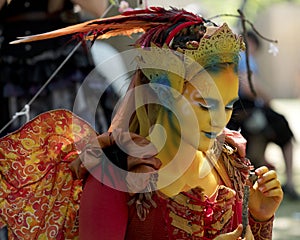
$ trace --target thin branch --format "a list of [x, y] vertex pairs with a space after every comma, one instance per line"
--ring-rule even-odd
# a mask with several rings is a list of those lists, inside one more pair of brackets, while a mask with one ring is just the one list
[[253, 86], [252, 77], [252, 71], [250, 67], [249, 58], [248, 44], [247, 37], [247, 32], [245, 18], [243, 12], [240, 10], [238, 10], [238, 11], [240, 15], [242, 26], [243, 31], [244, 41], [246, 45], [245, 54], [246, 56], [245, 61], [246, 59], [247, 75], [249, 86], [251, 91], [255, 98], [257, 96], [256, 92]]
[[276, 40], [270, 39], [265, 37], [257, 30], [252, 22], [246, 19], [242, 11], [243, 10], [238, 9], [238, 11], [239, 15], [231, 14], [221, 14], [214, 16], [208, 19], [211, 20], [216, 18], [225, 17], [233, 17], [241, 19], [243, 34], [244, 40], [246, 47], [245, 53], [246, 57], [247, 76], [250, 89], [252, 93], [255, 97], [257, 96], [256, 92], [253, 86], [252, 79], [252, 73], [249, 62], [249, 54], [247, 46], [248, 46], [247, 40], [247, 36], [246, 23], [250, 25], [253, 31], [261, 38], [269, 42], [278, 43], [278, 41]]
[[[276, 40], [265, 37], [261, 34], [260, 33], [255, 27], [253, 23], [247, 19], [243, 18], [243, 20], [244, 22], [249, 24], [254, 32], [261, 38], [269, 42], [278, 43], [278, 41]], [[216, 15], [210, 18], [207, 18], [210, 20], [222, 17], [230, 17], [241, 18], [241, 15], [229, 14], [218, 14], [220, 15]], [[242, 10], [237, 10], [240, 11]]]
[[261, 38], [269, 42], [278, 43], [278, 40], [275, 40], [264, 37], [261, 33], [260, 35], [260, 32], [255, 28], [253, 23], [246, 19], [245, 18], [245, 22], [247, 22], [251, 27], [254, 32]]

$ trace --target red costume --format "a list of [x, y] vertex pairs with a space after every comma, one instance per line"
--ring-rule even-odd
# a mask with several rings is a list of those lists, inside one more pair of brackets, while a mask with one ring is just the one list
[[[2, 208], [0, 223], [8, 226], [10, 236], [16, 236], [21, 232], [24, 236], [45, 237], [51, 239], [78, 238], [77, 215], [79, 210], [79, 236], [81, 240], [156, 239], [213, 239], [226, 233], [231, 234], [242, 221], [242, 208], [244, 187], [247, 183], [251, 164], [245, 157], [244, 140], [239, 133], [224, 129], [234, 102], [237, 98], [238, 82], [236, 71], [240, 50], [244, 47], [242, 39], [231, 32], [226, 24], [219, 27], [213, 23], [189, 12], [173, 9], [151, 8], [124, 13], [122, 16], [96, 20], [53, 32], [27, 38], [19, 41], [28, 41], [81, 32], [82, 36], [93, 39], [145, 31], [137, 43], [142, 53], [138, 61], [139, 69], [132, 80], [126, 97], [113, 120], [109, 132], [96, 137], [98, 147], [94, 145], [95, 133], [85, 122], [65, 111], [55, 111], [43, 114], [27, 124], [17, 132], [1, 140], [1, 184]], [[262, 222], [255, 221], [250, 214], [251, 210], [264, 220], [255, 207], [249, 205], [249, 224], [256, 240], [271, 239], [274, 208], [268, 209], [268, 221]], [[271, 191], [275, 188], [275, 197], [267, 198], [265, 202], [274, 202], [281, 197], [275, 174], [268, 174], [272, 187]], [[191, 164], [182, 174], [175, 171], [163, 172], [164, 168], [173, 162], [177, 153], [182, 153], [175, 169], [180, 171], [185, 164]], [[169, 178], [177, 174], [181, 182], [176, 180], [164, 187], [164, 177]], [[154, 148], [162, 148], [156, 152], [144, 152], [152, 141]], [[78, 178], [83, 176], [84, 186], [80, 180], [73, 180], [69, 166]], [[141, 174], [143, 178], [129, 181], [133, 173]], [[158, 105], [151, 102], [144, 103], [142, 107], [138, 105], [144, 100], [158, 100]], [[253, 195], [263, 198], [263, 193], [253, 188]], [[21, 214], [23, 218], [19, 225], [12, 224]], [[261, 180], [256, 182], [258, 186], [264, 179], [263, 173], [256, 173]], [[191, 148], [194, 154], [190, 163], [187, 156]], [[55, 215], [41, 202], [50, 203]], [[22, 203], [11, 215], [11, 209], [15, 209], [15, 202]], [[41, 213], [46, 221], [37, 223]], [[10, 193], [15, 193], [13, 203], [9, 197]], [[214, 87], [222, 97], [215, 97]], [[210, 116], [217, 113], [221, 113], [218, 119]], [[206, 192], [216, 189], [209, 197]], [[191, 120], [190, 116], [196, 119], [195, 125]], [[203, 168], [207, 176], [201, 176]], [[84, 170], [89, 170], [86, 179]], [[193, 83], [200, 85], [197, 90]], [[166, 142], [160, 144], [165, 136]], [[177, 189], [177, 183], [183, 184]], [[139, 87], [146, 87], [140, 92]], [[48, 197], [54, 195], [54, 200]], [[173, 114], [172, 110], [179, 114]]]

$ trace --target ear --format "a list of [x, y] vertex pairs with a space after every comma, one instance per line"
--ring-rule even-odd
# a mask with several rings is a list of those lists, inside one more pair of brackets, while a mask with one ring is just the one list
[[160, 84], [168, 87], [174, 90], [172, 93], [174, 97], [177, 97], [175, 93], [180, 94], [184, 91], [183, 90], [185, 75], [185, 66], [181, 60], [185, 58], [182, 53], [172, 50], [165, 45], [161, 48], [156, 46], [155, 44], [151, 44], [150, 48], [138, 48], [140, 55], [137, 59], [138, 66], [144, 74], [150, 81], [150, 83]]

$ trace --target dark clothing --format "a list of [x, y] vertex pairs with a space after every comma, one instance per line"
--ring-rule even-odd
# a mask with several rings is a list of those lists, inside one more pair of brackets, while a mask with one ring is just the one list
[[[230, 121], [227, 126], [230, 129], [236, 130], [240, 129], [243, 136], [248, 140], [250, 135], [259, 134], [265, 138], [266, 142], [272, 142], [276, 144], [281, 147], [284, 147], [295, 136], [290, 128], [286, 118], [269, 107], [264, 105], [258, 106], [253, 100], [242, 98], [235, 103], [233, 112], [232, 117]], [[253, 115], [255, 115], [262, 114], [258, 117]], [[250, 125], [249, 121], [253, 121]]]
[[[72, 38], [72, 36], [66, 36], [45, 40], [23, 44], [8, 44], [19, 37], [41, 33], [65, 27], [80, 22], [79, 15], [73, 11], [74, 6], [71, 0], [62, 0], [64, 6], [50, 13], [48, 4], [52, 1], [44, 0], [28, 0], [24, 1], [20, 0], [13, 0], [8, 4], [6, 3], [0, 11], [0, 29], [2, 33], [0, 45], [0, 89], [1, 109], [3, 114], [0, 121], [0, 129], [10, 120], [15, 112], [21, 110], [24, 106], [38, 91], [58, 68], [78, 43], [78, 40]], [[89, 49], [83, 43], [58, 72], [31, 107], [31, 117], [51, 109], [59, 108], [72, 109], [78, 88], [95, 66]], [[112, 113], [112, 109], [106, 109], [107, 103], [102, 104], [103, 101], [111, 101], [102, 95], [100, 106], [101, 104], [105, 115]], [[16, 120], [9, 130], [10, 131], [17, 129], [25, 122], [23, 121], [16, 123]], [[87, 114], [88, 110], [84, 109], [79, 115], [87, 120], [92, 118]], [[105, 81], [105, 79], [99, 74], [96, 81]], [[109, 94], [116, 98], [116, 94]], [[53, 3], [58, 3], [58, 0], [54, 0]], [[113, 91], [110, 87], [109, 93]], [[107, 121], [111, 120], [107, 117]]]
[[[76, 41], [71, 42], [71, 37], [63, 37], [30, 43], [13, 45], [8, 43], [18, 37], [46, 32], [72, 24], [80, 21], [73, 11], [73, 4], [66, 0], [62, 9], [53, 13], [48, 13], [48, 0], [36, 1], [32, 0], [20, 1], [13, 0], [10, 4], [4, 6], [0, 12], [0, 17], [2, 36], [2, 42], [0, 50], [1, 59], [0, 70], [0, 79], [3, 89], [2, 93], [4, 97], [17, 96], [27, 96], [36, 93], [67, 56], [77, 43]], [[80, 47], [76, 52], [52, 81], [48, 88], [49, 89], [62, 85], [60, 82], [66, 87], [74, 82], [79, 81], [93, 69], [93, 63], [90, 59], [89, 52]]]

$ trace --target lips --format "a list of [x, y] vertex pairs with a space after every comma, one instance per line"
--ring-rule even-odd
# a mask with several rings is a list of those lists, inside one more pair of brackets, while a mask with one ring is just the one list
[[204, 132], [205, 136], [211, 139], [213, 139], [217, 137], [217, 133], [215, 132]]

